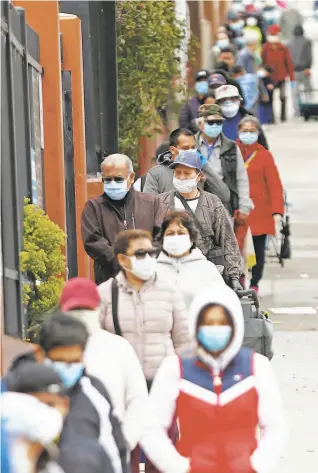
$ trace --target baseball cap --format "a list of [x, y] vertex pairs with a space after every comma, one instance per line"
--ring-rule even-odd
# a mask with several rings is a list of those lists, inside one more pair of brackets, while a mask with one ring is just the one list
[[267, 33], [270, 35], [278, 35], [280, 33], [281, 29], [279, 25], [270, 25], [268, 28]]
[[218, 85], [219, 86], [224, 85], [227, 83], [225, 78], [222, 74], [216, 73], [212, 74], [211, 74], [208, 79], [208, 83], [209, 87], [214, 87], [212, 86]]
[[199, 71], [198, 71], [196, 75], [196, 79], [194, 80], [198, 81], [202, 79], [208, 79], [209, 75], [209, 72], [206, 70], [201, 70]]
[[100, 304], [100, 297], [97, 288], [96, 284], [92, 281], [86, 278], [75, 277], [69, 280], [65, 285], [62, 291], [60, 302], [60, 306], [62, 311], [69, 311], [75, 309], [85, 308], [86, 309], [95, 310]]
[[218, 101], [223, 99], [228, 98], [236, 97], [241, 99], [242, 98], [239, 93], [238, 88], [232, 85], [224, 85], [216, 89], [215, 94], [215, 100]]
[[57, 372], [51, 367], [43, 363], [37, 363], [34, 361], [25, 361], [17, 366], [16, 368], [9, 372], [6, 378], [7, 387], [8, 391], [12, 391], [22, 393], [29, 393], [42, 392], [65, 395], [65, 387]]
[[220, 106], [216, 104], [204, 104], [199, 107], [199, 117], [210, 118], [210, 119], [221, 120], [226, 120], [223, 116], [222, 111]]
[[183, 151], [179, 153], [175, 159], [172, 164], [169, 165], [169, 168], [173, 169], [175, 168], [177, 164], [181, 164], [187, 167], [195, 169], [201, 170], [202, 166], [200, 156], [197, 151], [187, 150], [189, 151]]

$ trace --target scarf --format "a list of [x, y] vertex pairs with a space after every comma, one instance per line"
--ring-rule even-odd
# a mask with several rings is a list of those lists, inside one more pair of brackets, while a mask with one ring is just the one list
[[236, 142], [240, 149], [243, 157], [244, 163], [252, 153], [261, 149], [261, 145], [257, 142], [251, 145], [244, 145], [238, 138]]

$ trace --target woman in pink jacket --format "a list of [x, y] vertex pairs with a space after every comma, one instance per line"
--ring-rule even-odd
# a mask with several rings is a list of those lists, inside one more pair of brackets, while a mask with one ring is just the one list
[[129, 230], [119, 233], [114, 245], [114, 251], [121, 269], [116, 277], [107, 281], [98, 287], [102, 302], [102, 326], [107, 330], [122, 336], [128, 340], [135, 350], [143, 369], [149, 387], [161, 363], [165, 357], [176, 352], [181, 353], [189, 347], [189, 337], [186, 310], [181, 294], [167, 282], [159, 280], [156, 275], [156, 267], [158, 250], [153, 248], [151, 236], [148, 232], [140, 230]]

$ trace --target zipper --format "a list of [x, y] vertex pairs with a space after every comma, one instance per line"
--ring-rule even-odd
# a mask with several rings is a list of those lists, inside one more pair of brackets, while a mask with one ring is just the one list
[[126, 231], [128, 228], [127, 224], [126, 211], [126, 207], [124, 204], [124, 227]]

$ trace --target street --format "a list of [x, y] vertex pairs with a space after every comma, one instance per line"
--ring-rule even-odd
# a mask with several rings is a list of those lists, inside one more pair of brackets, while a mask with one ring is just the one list
[[[287, 449], [274, 473], [317, 473], [318, 469], [318, 327], [318, 162], [317, 142], [318, 126], [317, 120], [306, 123], [300, 118], [290, 118], [288, 123], [271, 127], [266, 131], [270, 145], [281, 174], [291, 207], [291, 233], [292, 259], [285, 262], [285, 267], [281, 268], [277, 263], [268, 264], [260, 288], [261, 306], [269, 309], [275, 325], [275, 352], [273, 363], [282, 390], [290, 431], [290, 437]], [[318, 89], [318, 44], [316, 40], [314, 47], [315, 66], [313, 84]], [[307, 31], [315, 32], [310, 24]], [[318, 29], [316, 22], [316, 34]]]

